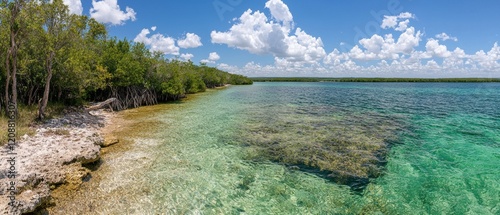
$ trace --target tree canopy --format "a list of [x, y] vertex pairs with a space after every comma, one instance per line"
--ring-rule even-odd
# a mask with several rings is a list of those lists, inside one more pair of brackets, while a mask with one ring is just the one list
[[0, 88], [0, 99], [3, 106], [15, 94], [15, 102], [27, 105], [39, 105], [39, 116], [43, 118], [44, 109], [48, 102], [62, 102], [75, 106], [85, 101], [100, 101], [114, 96], [120, 101], [113, 106], [117, 109], [123, 109], [154, 104], [164, 101], [182, 98], [187, 94], [201, 92], [209, 88], [219, 87], [228, 84], [252, 84], [251, 80], [243, 76], [228, 73], [202, 64], [197, 66], [192, 62], [166, 58], [162, 53], [151, 53], [144, 44], [108, 36], [106, 26], [87, 16], [70, 14], [66, 5], [60, 0], [44, 0], [40, 1], [20, 0], [9, 1], [0, 0]]

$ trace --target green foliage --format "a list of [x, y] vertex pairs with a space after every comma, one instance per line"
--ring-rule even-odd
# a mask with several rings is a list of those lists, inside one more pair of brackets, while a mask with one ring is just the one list
[[186, 68], [185, 72], [186, 71], [184, 80], [185, 92], [188, 93], [193, 93], [202, 92], [206, 90], [206, 87], [205, 83], [202, 78], [200, 72], [199, 72], [192, 67], [189, 68]]
[[115, 82], [115, 86], [125, 87], [126, 86], [133, 86], [140, 85], [144, 82], [143, 78], [144, 70], [140, 65], [139, 61], [135, 60], [130, 53], [122, 55], [124, 56], [119, 60], [118, 64], [117, 69], [114, 74]]
[[[209, 88], [219, 87], [228, 84], [252, 84], [251, 80], [243, 76], [230, 74], [215, 68], [204, 65], [199, 66], [190, 61], [186, 62], [166, 59], [161, 53], [151, 53], [144, 44], [132, 42], [126, 39], [120, 39], [109, 37], [105, 26], [90, 17], [70, 14], [67, 7], [62, 0], [43, 0], [41, 1], [23, 1], [19, 17], [13, 27], [10, 23], [10, 11], [8, 7], [0, 7], [0, 90], [0, 96], [3, 97], [6, 81], [5, 54], [9, 46], [10, 28], [21, 29], [18, 40], [23, 42], [19, 44], [17, 67], [18, 103], [28, 105], [35, 105], [43, 98], [45, 85], [49, 86], [48, 101], [74, 105], [81, 104], [86, 100], [104, 100], [110, 97], [118, 97], [123, 100], [124, 108], [133, 107], [169, 100], [182, 98], [186, 94], [202, 92]], [[13, 3], [2, 1], [6, 6]]]
[[168, 77], [166, 81], [162, 83], [161, 84], [161, 92], [170, 96], [173, 96], [184, 95], [185, 93], [184, 87], [178, 70], [178, 66], [174, 63], [172, 63], [167, 66], [171, 67], [169, 71], [168, 67], [166, 71], [168, 76]]
[[231, 75], [229, 78], [228, 84], [229, 83], [235, 85], [249, 85], [253, 84], [253, 82], [250, 78], [240, 75]]

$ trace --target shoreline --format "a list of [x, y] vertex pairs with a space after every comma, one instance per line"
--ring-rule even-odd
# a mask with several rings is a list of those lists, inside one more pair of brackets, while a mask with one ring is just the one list
[[[17, 174], [15, 181], [16, 185], [15, 205], [11, 207], [8, 192], [10, 180], [8, 176], [8, 145], [0, 146], [0, 196], [0, 214], [50, 213], [59, 208], [59, 203], [66, 204], [73, 194], [84, 192], [89, 192], [82, 189], [89, 189], [90, 183], [100, 179], [99, 174], [93, 172], [100, 170], [104, 160], [102, 155], [129, 149], [130, 145], [126, 139], [116, 138], [135, 124], [135, 120], [124, 119], [124, 113], [137, 113], [136, 108], [115, 112], [110, 112], [104, 109], [100, 109], [88, 112], [74, 109], [65, 111], [63, 116], [48, 120], [42, 124], [33, 126], [36, 133], [30, 136], [25, 135], [19, 139], [16, 146], [17, 160], [16, 168]], [[208, 90], [218, 90], [228, 88], [230, 84]]]
[[59, 190], [79, 190], [83, 183], [92, 179], [91, 173], [94, 166], [100, 162], [102, 154], [106, 152], [105, 147], [118, 143], [118, 139], [110, 134], [114, 130], [112, 121], [116, 118], [116, 113], [108, 112], [101, 109], [87, 113], [82, 111], [72, 111], [59, 118], [49, 120], [43, 124], [35, 126], [36, 132], [33, 136], [24, 135], [18, 142], [16, 147], [17, 173], [15, 181], [16, 193], [14, 205], [9, 205], [10, 201], [7, 188], [11, 180], [7, 177], [8, 173], [8, 150], [6, 145], [0, 148], [0, 185], [0, 214], [21, 214], [39, 211], [54, 205], [53, 193]]

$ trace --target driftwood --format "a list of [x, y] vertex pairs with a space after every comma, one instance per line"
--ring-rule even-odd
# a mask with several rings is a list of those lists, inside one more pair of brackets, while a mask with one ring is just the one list
[[88, 112], [88, 111], [97, 110], [103, 108], [106, 106], [108, 106], [112, 111], [113, 109], [111, 105], [111, 103], [118, 101], [116, 98], [110, 98], [105, 101], [98, 103], [95, 105], [89, 107], [84, 110]]

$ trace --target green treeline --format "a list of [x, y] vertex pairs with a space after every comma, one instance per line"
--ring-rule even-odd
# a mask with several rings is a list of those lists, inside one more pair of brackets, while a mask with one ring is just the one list
[[39, 118], [43, 118], [48, 101], [80, 106], [85, 101], [101, 101], [114, 96], [120, 101], [113, 105], [117, 109], [123, 109], [154, 104], [165, 101], [178, 99], [190, 93], [202, 92], [207, 88], [213, 88], [230, 84], [252, 84], [251, 80], [243, 76], [231, 74], [205, 65], [195, 65], [190, 61], [169, 60], [162, 53], [151, 53], [144, 44], [123, 40], [108, 36], [106, 26], [86, 16], [70, 14], [62, 0], [0, 0], [0, 101], [1, 109], [5, 109], [9, 102], [31, 106], [37, 105]]
[[500, 78], [326, 78], [304, 77], [258, 77], [250, 79], [253, 81], [258, 82], [500, 82]]

